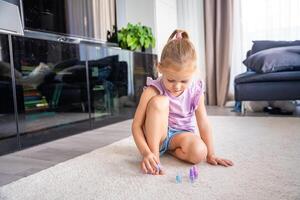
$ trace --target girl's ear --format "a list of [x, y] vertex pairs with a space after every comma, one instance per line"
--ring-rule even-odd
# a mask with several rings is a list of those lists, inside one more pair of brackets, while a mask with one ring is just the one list
[[161, 73], [161, 63], [159, 61], [156, 66], [157, 73]]

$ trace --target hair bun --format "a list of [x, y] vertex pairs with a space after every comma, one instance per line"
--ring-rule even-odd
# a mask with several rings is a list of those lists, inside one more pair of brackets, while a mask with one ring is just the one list
[[174, 30], [172, 34], [170, 36], [168, 40], [168, 42], [174, 40], [184, 39], [188, 39], [189, 41], [189, 36], [187, 32], [183, 30], [177, 29], [175, 30]]
[[177, 29], [176, 29], [171, 34], [167, 43], [164, 47], [161, 53], [161, 57], [160, 62], [161, 66], [175, 66], [174, 63], [176, 63], [178, 67], [179, 66], [180, 66], [184, 67], [186, 63], [190, 63], [196, 61], [196, 52], [194, 46], [190, 40], [187, 32], [183, 30]]

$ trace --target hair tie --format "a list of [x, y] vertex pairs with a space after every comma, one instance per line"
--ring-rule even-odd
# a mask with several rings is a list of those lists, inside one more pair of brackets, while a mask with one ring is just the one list
[[182, 32], [177, 32], [174, 36], [172, 40], [177, 40], [182, 39]]

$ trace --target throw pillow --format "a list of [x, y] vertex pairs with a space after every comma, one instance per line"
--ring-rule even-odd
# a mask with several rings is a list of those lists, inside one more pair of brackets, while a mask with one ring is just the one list
[[294, 46], [300, 46], [300, 40], [290, 41], [282, 41], [264, 40], [255, 40], [257, 41], [253, 41], [253, 45], [251, 51], [251, 55], [263, 50], [264, 50], [277, 47]]
[[282, 71], [289, 71], [293, 70], [296, 71], [300, 70], [300, 46], [291, 46], [289, 47], [278, 47], [260, 51], [250, 56], [245, 60], [243, 62], [246, 66], [252, 70], [253, 70], [258, 73], [264, 73]]

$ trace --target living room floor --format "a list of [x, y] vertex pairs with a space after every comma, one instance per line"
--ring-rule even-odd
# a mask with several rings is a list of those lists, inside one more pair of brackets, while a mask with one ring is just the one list
[[[0, 157], [0, 186], [7, 184], [45, 169], [65, 161], [89, 152], [130, 136], [131, 120], [127, 120], [117, 124], [113, 124], [108, 126], [78, 134], [61, 139], [35, 146], [24, 150], [9, 154]], [[231, 112], [232, 108], [223, 108], [215, 106], [207, 106], [208, 115], [213, 116], [240, 116], [240, 113]], [[247, 113], [246, 116], [253, 116], [262, 117], [271, 116], [286, 117], [281, 115], [271, 115], [267, 113]], [[300, 117], [300, 108], [298, 107], [296, 113], [291, 117]]]

